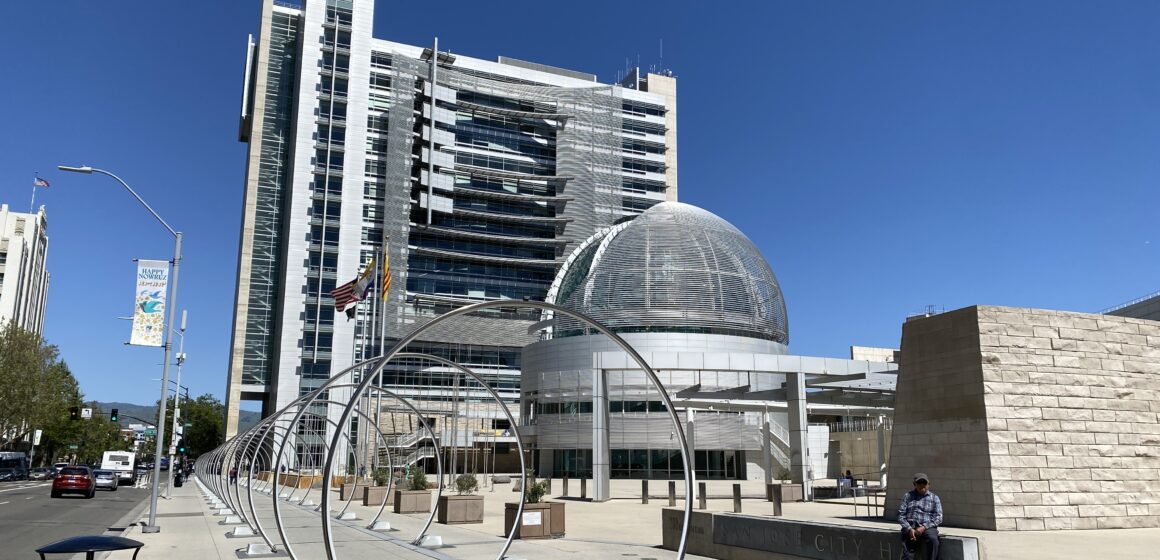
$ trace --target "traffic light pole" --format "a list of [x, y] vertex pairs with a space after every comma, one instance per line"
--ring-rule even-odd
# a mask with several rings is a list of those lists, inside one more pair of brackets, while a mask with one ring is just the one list
[[180, 414], [181, 378], [182, 366], [185, 360], [184, 347], [184, 336], [186, 328], [186, 321], [187, 315], [185, 310], [183, 310], [181, 319], [180, 334], [181, 339], [177, 356], [176, 385], [174, 397], [174, 412], [172, 420], [172, 429], [168, 456], [169, 458], [168, 483], [165, 490], [165, 499], [170, 499], [170, 489], [174, 482], [176, 464], [174, 460], [175, 456], [174, 451], [178, 443], [178, 436], [177, 432]]

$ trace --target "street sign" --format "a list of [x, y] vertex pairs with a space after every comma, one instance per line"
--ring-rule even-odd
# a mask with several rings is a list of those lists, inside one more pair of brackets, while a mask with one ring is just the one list
[[145, 433], [146, 436], [156, 436], [157, 434], [156, 428], [146, 428]]
[[90, 408], [82, 408], [81, 411], [81, 418], [86, 419], [91, 419], [92, 415], [92, 409]]
[[78, 445], [76, 444], [70, 444], [69, 447], [70, 450], [74, 450], [78, 449]]
[[176, 447], [174, 446], [170, 446], [169, 449], [168, 454], [171, 455], [175, 455], [176, 453]]

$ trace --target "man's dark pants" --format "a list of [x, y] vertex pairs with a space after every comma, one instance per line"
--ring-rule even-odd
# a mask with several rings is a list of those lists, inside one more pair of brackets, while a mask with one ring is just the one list
[[931, 528], [926, 530], [920, 535], [916, 534], [916, 537], [914, 541], [909, 540], [909, 531], [904, 528], [901, 532], [901, 537], [903, 544], [903, 551], [902, 556], [904, 560], [913, 560], [915, 557], [915, 553], [920, 543], [926, 542], [926, 548], [930, 553], [928, 557], [931, 560], [937, 560], [939, 551], [939, 537], [937, 528]]

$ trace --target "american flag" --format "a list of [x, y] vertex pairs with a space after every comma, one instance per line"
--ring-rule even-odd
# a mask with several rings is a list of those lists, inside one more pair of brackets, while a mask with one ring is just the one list
[[48, 181], [38, 176], [36, 176], [34, 180], [34, 186], [41, 187], [51, 187]]
[[359, 300], [355, 291], [356, 279], [337, 287], [329, 294], [334, 298], [336, 311], [341, 312], [349, 305]]

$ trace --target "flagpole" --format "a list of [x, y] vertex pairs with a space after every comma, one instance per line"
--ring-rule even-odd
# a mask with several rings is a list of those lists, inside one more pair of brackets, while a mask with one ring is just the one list
[[[382, 301], [379, 308], [380, 311], [378, 319], [380, 321], [379, 338], [379, 356], [385, 351], [386, 316], [388, 309], [386, 297], [387, 295], [387, 283], [389, 279], [386, 275], [387, 270], [384, 268], [389, 266], [389, 261], [388, 248], [389, 236], [385, 236], [381, 249], [381, 264], [379, 265], [382, 284], [379, 285], [380, 297]], [[378, 395], [377, 410], [381, 411], [382, 392], [384, 367], [379, 370], [378, 382], [380, 389]], [[393, 467], [393, 464], [387, 467]]]
[[39, 174], [37, 173], [34, 178], [34, 182], [32, 192], [29, 214], [33, 214], [35, 209], [35, 198], [37, 186], [37, 180], [39, 180]]
[[[372, 343], [374, 339], [374, 331], [377, 330], [377, 321], [379, 309], [377, 294], [372, 293], [372, 316], [370, 321], [372, 328]], [[374, 420], [376, 429], [375, 434], [379, 433], [379, 429], [381, 425], [381, 403], [382, 393], [379, 389], [376, 393]], [[379, 268], [380, 270], [381, 256], [379, 256], [379, 249], [376, 249], [375, 270], [376, 280], [374, 292], [378, 292], [381, 289]], [[376, 470], [378, 467], [378, 442], [376, 437], [372, 464]], [[382, 378], [381, 367], [377, 375], [376, 386], [381, 389], [381, 382]], [[376, 350], [372, 345], [371, 356], [381, 356], [381, 347]], [[370, 400], [368, 397], [368, 405]]]

